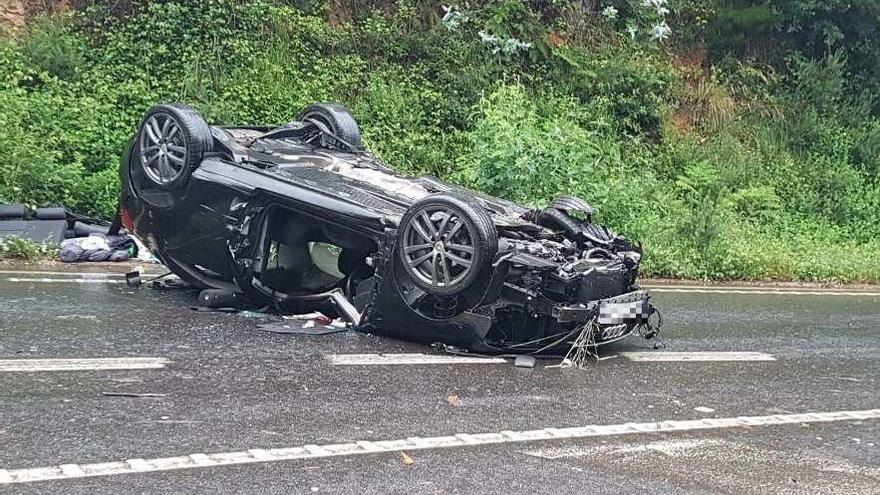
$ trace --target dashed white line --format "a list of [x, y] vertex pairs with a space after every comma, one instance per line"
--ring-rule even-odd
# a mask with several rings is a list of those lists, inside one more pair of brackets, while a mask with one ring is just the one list
[[84, 371], [107, 370], [153, 369], [162, 368], [171, 362], [165, 358], [147, 357], [134, 357], [130, 358], [93, 358], [71, 359], [0, 359], [0, 372], [32, 372], [55, 371]]
[[245, 451], [208, 454], [194, 454], [152, 459], [131, 459], [121, 462], [110, 462], [91, 464], [68, 464], [44, 467], [0, 470], [0, 484], [22, 483], [51, 480], [62, 480], [114, 475], [189, 469], [204, 467], [286, 461], [300, 459], [313, 459], [406, 451], [469, 447], [496, 444], [516, 444], [525, 442], [612, 436], [645, 433], [666, 433], [699, 430], [726, 429], [730, 428], [880, 419], [880, 409], [826, 412], [764, 416], [748, 416], [693, 420], [674, 420], [561, 428], [547, 428], [538, 430], [493, 432], [469, 434], [462, 433], [435, 437], [410, 437], [396, 440], [368, 441], [323, 445], [310, 444], [298, 447], [267, 449], [252, 449]]
[[439, 355], [416, 353], [399, 353], [397, 354], [328, 354], [324, 356], [330, 364], [336, 366], [371, 365], [410, 365], [467, 364], [496, 364], [508, 362], [503, 358], [492, 358], [446, 355]]
[[649, 351], [647, 352], [619, 352], [618, 354], [623, 357], [632, 361], [643, 362], [685, 362], [708, 361], [714, 362], [733, 361], [776, 361], [772, 355], [760, 352], [653, 352]]
[[20, 283], [77, 283], [86, 284], [90, 283], [113, 284], [119, 284], [126, 283], [126, 280], [121, 280], [106, 278], [37, 278], [23, 278], [11, 277], [6, 279], [7, 282]]
[[[0, 270], [0, 274], [7, 275], [24, 275], [47, 276], [96, 277], [124, 277], [126, 273], [114, 272], [78, 272], [56, 271], [38, 271], [16, 270]], [[141, 272], [142, 277], [145, 273]]]

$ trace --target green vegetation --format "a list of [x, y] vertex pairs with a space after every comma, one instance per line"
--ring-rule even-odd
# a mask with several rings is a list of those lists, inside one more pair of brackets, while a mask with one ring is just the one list
[[43, 259], [53, 259], [57, 257], [60, 246], [49, 243], [36, 243], [28, 239], [14, 236], [11, 236], [0, 239], [0, 259], [16, 259], [29, 261], [33, 261]]
[[318, 3], [269, 1], [196, 0], [192, 1], [96, 2], [89, 9], [34, 21], [27, 30], [0, 38], [0, 200], [38, 205], [62, 202], [86, 214], [110, 216], [115, 206], [119, 157], [145, 109], [159, 101], [183, 101], [201, 108], [210, 121], [226, 124], [285, 123], [308, 102], [334, 100], [348, 105], [359, 118], [368, 147], [401, 171], [441, 176], [493, 194], [540, 206], [561, 192], [578, 194], [598, 207], [601, 219], [645, 244], [647, 273], [673, 277], [871, 281], [880, 281], [880, 6], [873, 0], [612, 0], [587, 2], [495, 0], [458, 8], [420, 0]]

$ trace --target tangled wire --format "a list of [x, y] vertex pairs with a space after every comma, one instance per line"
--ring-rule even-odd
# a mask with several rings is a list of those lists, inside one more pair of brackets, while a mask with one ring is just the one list
[[[598, 348], [596, 337], [602, 330], [594, 317], [579, 328], [579, 332], [559, 366], [564, 368], [568, 367], [585, 368], [591, 359], [599, 361]], [[647, 340], [654, 340], [654, 349], [660, 348], [662, 344], [661, 334], [662, 324], [662, 316], [657, 308], [651, 305], [651, 316], [656, 315], [655, 321], [650, 317], [639, 323], [633, 330]], [[625, 337], [632, 332], [622, 331], [617, 339], [602, 342], [606, 344]], [[606, 332], [617, 330], [626, 324], [605, 329]]]
[[570, 367], [585, 368], [591, 358], [598, 359], [596, 336], [600, 330], [596, 323], [596, 319], [594, 316], [580, 328], [580, 332], [574, 341], [571, 347], [563, 359], [559, 367]]

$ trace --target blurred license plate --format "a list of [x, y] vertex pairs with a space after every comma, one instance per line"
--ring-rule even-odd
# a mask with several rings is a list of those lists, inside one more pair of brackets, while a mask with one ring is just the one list
[[650, 315], [650, 306], [647, 298], [634, 301], [625, 302], [607, 301], [600, 302], [597, 323], [604, 325], [617, 325], [625, 323], [635, 323], [645, 321]]

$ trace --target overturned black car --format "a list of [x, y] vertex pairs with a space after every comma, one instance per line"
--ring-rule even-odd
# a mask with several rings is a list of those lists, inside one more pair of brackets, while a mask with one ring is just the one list
[[656, 329], [648, 322], [655, 311], [646, 292], [637, 288], [641, 249], [609, 229], [593, 222], [594, 210], [580, 198], [558, 197], [546, 209], [534, 210], [428, 178], [401, 176], [363, 148], [357, 122], [345, 108], [334, 104], [313, 104], [302, 111], [296, 121], [280, 127], [210, 127], [195, 109], [182, 105], [157, 105], [147, 112], [122, 162], [121, 224], [144, 241], [169, 269], [189, 284], [205, 289], [203, 300], [245, 300], [254, 305], [271, 305], [285, 311], [329, 310], [367, 331], [408, 340], [438, 342], [483, 353], [534, 353], [558, 350], [578, 340], [594, 345], [613, 342], [637, 331], [650, 338]]

